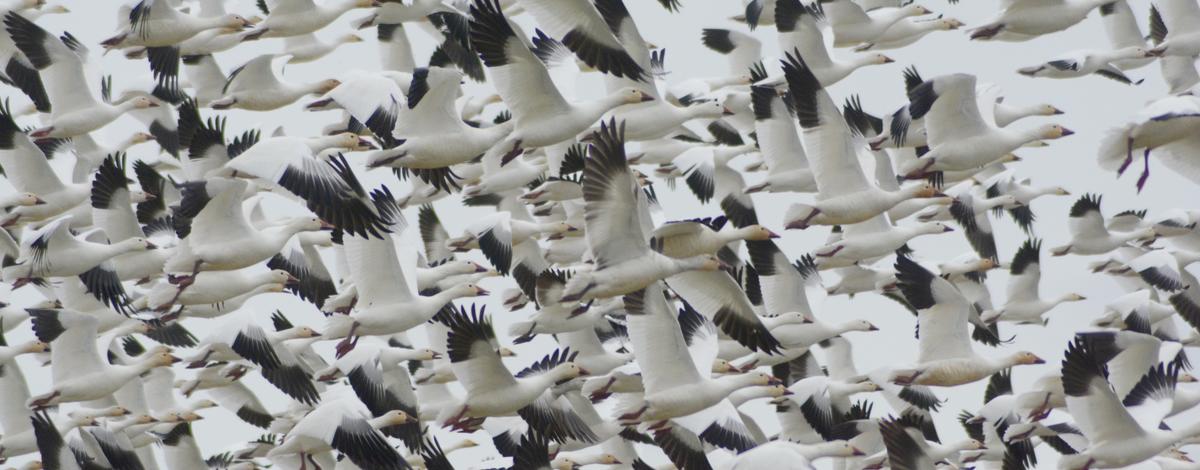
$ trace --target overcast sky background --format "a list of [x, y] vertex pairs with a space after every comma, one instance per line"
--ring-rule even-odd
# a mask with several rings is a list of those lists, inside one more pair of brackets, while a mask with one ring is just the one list
[[[1155, 163], [1148, 186], [1138, 195], [1133, 186], [1140, 162], [1120, 181], [1095, 166], [1095, 150], [1103, 131], [1126, 120], [1145, 103], [1166, 93], [1157, 63], [1128, 73], [1135, 79], [1146, 79], [1141, 86], [1128, 86], [1098, 77], [1069, 80], [1030, 79], [1014, 71], [1071, 50], [1109, 47], [1097, 11], [1071, 30], [1023, 43], [985, 43], [969, 41], [964, 30], [934, 33], [914, 45], [887, 52], [897, 63], [863, 69], [830, 88], [835, 102], [858, 93], [866, 110], [877, 115], [887, 114], [905, 102], [900, 72], [909, 65], [916, 65], [925, 78], [964, 71], [1003, 88], [1007, 104], [1049, 103], [1067, 112], [1052, 119], [1078, 133], [1045, 147], [1018, 150], [1024, 161], [1013, 166], [1019, 176], [1032, 178], [1036, 185], [1063, 185], [1074, 194], [1070, 197], [1046, 197], [1035, 202], [1036, 230], [1047, 248], [1066, 243], [1066, 211], [1078, 196], [1089, 191], [1103, 193], [1105, 215], [1128, 209], [1150, 209], [1152, 216], [1171, 208], [1198, 208], [1197, 188]], [[1057, 308], [1047, 328], [1002, 326], [1006, 335], [1017, 334], [1014, 344], [984, 352], [996, 356], [1028, 348], [1049, 362], [1044, 366], [1018, 367], [1013, 374], [1018, 392], [1042, 375], [1056, 370], [1070, 336], [1101, 314], [1104, 304], [1122, 293], [1111, 279], [1085, 271], [1086, 257], [1052, 258], [1043, 250], [1042, 296], [1049, 298], [1076, 291], [1089, 299]], [[701, 27], [745, 28], [727, 19], [743, 10], [737, 0], [684, 0], [682, 11], [670, 15], [653, 0], [625, 0], [645, 39], [667, 50], [668, 82], [728, 74], [725, 59], [699, 43]], [[915, 360], [914, 318], [893, 302], [868, 293], [850, 301], [845, 296], [826, 299], [813, 306], [822, 320], [833, 323], [864, 317], [881, 328], [879, 333], [849, 333], [860, 371], [907, 363]], [[65, 1], [72, 13], [44, 17], [37, 22], [53, 32], [70, 31], [92, 49], [93, 72], [113, 75], [116, 89], [144, 86], [150, 82], [147, 62], [129, 60], [116, 53], [101, 57], [99, 42], [111, 35], [117, 22], [116, 1]], [[281, 125], [290, 136], [312, 136], [338, 117], [338, 112], [304, 112], [301, 107], [315, 96], [275, 112], [226, 111], [229, 136], [253, 127], [268, 133]], [[379, 70], [374, 29], [358, 32], [367, 42], [348, 45], [316, 63], [287, 66], [284, 80], [306, 82], [339, 77], [352, 70]], [[759, 195], [754, 197], [762, 223], [784, 235], [780, 247], [794, 259], [824, 244], [827, 228], [783, 232], [783, 214], [794, 195]], [[261, 431], [242, 423], [224, 409], [202, 411], [206, 419], [193, 425], [205, 456], [256, 438]], [[323, 317], [313, 306], [287, 294], [265, 294], [254, 299], [234, 315], [257, 315], [269, 326], [268, 313], [279, 307], [296, 323], [323, 328]], [[964, 436], [954, 418], [961, 409], [976, 410], [982, 403], [984, 382], [936, 392], [947, 400], [936, 420], [944, 442]], [[966, 0], [956, 5], [939, 0], [919, 2], [934, 12], [956, 18], [973, 27], [985, 23], [998, 8], [999, 0]], [[910, 244], [920, 258], [935, 264], [970, 250], [960, 232], [919, 238]], [[683, 186], [671, 192], [662, 184], [656, 186], [667, 219], [718, 215], [716, 204], [701, 206]], [[434, 204], [449, 232], [456, 236], [487, 209], [464, 208], [452, 197]], [[226, 72], [259, 54], [281, 51], [282, 40], [263, 40], [216, 56]], [[492, 454], [489, 437], [483, 432], [471, 437], [485, 446], [450, 455], [458, 468], [495, 467], [503, 462], [478, 460]], [[534, 342], [513, 347], [519, 355], [506, 361], [515, 371], [551, 351], [553, 340], [541, 336]], [[1007, 262], [1025, 237], [1008, 218], [995, 223], [1001, 258]], [[244, 378], [273, 412], [283, 410], [286, 398], [253, 373]], [[30, 356], [20, 360], [33, 396], [49, 389], [49, 368], [40, 369]], [[106, 142], [113, 143], [140, 129], [137, 121], [126, 117], [97, 133]], [[486, 300], [503, 344], [508, 324], [528, 314], [504, 312], [494, 295]], [[360, 168], [358, 173], [371, 187], [386, 182], [398, 196], [409, 189], [383, 169], [368, 173]], [[769, 435], [778, 429], [770, 407], [763, 400], [746, 406]], [[349, 24], [369, 12], [356, 9], [319, 33], [322, 38], [331, 39], [351, 30]], [[765, 62], [774, 64], [778, 56], [774, 27], [764, 27], [752, 33], [764, 43]], [[604, 92], [595, 74], [575, 80], [576, 99], [588, 99]], [[420, 64], [425, 62], [434, 45], [419, 28], [407, 28]], [[0, 298], [25, 306], [41, 300], [30, 287], [9, 295], [3, 285]], [[997, 306], [1003, 303], [1006, 274], [994, 273], [988, 280]], [[268, 208], [272, 216], [300, 213], [302, 208], [274, 198]], [[191, 320], [186, 324], [200, 339], [221, 320]], [[229, 10], [246, 15], [258, 14], [251, 1], [229, 1]], [[493, 293], [514, 285], [510, 280], [497, 278], [482, 282]], [[151, 143], [131, 150], [131, 157], [151, 158], [158, 148]], [[1055, 453], [1042, 445], [1038, 451], [1043, 468], [1052, 468]], [[1148, 2], [1134, 2], [1133, 8], [1145, 32]], [[658, 450], [642, 449], [642, 457], [653, 463], [664, 463]], [[1049, 122], [1051, 118], [1032, 118], [1013, 125], [1021, 129]], [[877, 416], [889, 412], [883, 399], [873, 395]], [[9, 339], [10, 343], [30, 337], [25, 325]], [[444, 446], [461, 438], [437, 430]], [[54, 163], [67, 175], [68, 158], [58, 157]], [[471, 84], [467, 93], [480, 93], [491, 86]], [[402, 238], [409, 243], [417, 239], [416, 231], [409, 229]], [[332, 358], [331, 341], [319, 349]], [[177, 378], [187, 378], [190, 372], [177, 368]], [[3, 87], [0, 94], [12, 97], [16, 91]], [[350, 155], [350, 162], [361, 165], [361, 155]], [[489, 118], [502, 108], [493, 106], [485, 113]], [[415, 226], [415, 208], [405, 212]], [[846, 57], [852, 52], [839, 49], [835, 56]], [[326, 253], [326, 263], [333, 267], [332, 253]], [[747, 175], [749, 184], [762, 176]], [[826, 274], [826, 285], [837, 280]], [[423, 334], [410, 334], [419, 343]], [[6, 179], [0, 190], [9, 191]]]

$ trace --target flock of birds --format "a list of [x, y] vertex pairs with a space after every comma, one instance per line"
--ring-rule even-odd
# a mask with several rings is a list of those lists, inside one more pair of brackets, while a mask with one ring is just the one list
[[[10, 189], [0, 195], [2, 278], [13, 290], [0, 309], [0, 340], [0, 361], [0, 457], [26, 469], [254, 469], [651, 468], [1024, 469], [1041, 467], [1197, 469], [1184, 447], [1200, 440], [1188, 350], [1200, 344], [1199, 211], [1168, 208], [1112, 213], [1099, 196], [1024, 178], [1016, 152], [1074, 134], [1060, 123], [1028, 124], [1063, 112], [1049, 104], [1018, 106], [968, 72], [924, 78], [914, 66], [904, 70], [907, 104], [870, 113], [857, 95], [837, 104], [827, 88], [933, 33], [967, 25], [899, 0], [751, 0], [726, 29], [688, 30], [719, 59], [708, 77], [671, 77], [666, 52], [647, 41], [623, 0], [257, 0], [258, 12], [227, 13], [225, 0], [145, 0], [119, 8], [119, 30], [107, 40], [46, 31], [38, 18], [69, 11], [37, 0], [4, 0], [0, 52], [0, 166]], [[971, 40], [1021, 42], [1102, 19], [1109, 46], [1067, 54], [1014, 72], [1031, 77], [1073, 79], [1094, 74], [1133, 88], [1129, 71], [1158, 66], [1169, 92], [1099, 137], [1095, 165], [1119, 175], [1140, 165], [1139, 192], [1148, 182], [1152, 160], [1200, 185], [1200, 7], [1195, 0], [1153, 0], [1146, 35], [1126, 0], [1006, 0], [992, 21], [968, 29]], [[1014, 336], [1045, 329], [1053, 310], [1083, 296], [1039, 294], [1045, 255], [1085, 257], [1092, 272], [1117, 286], [1107, 298], [1088, 300], [1097, 314], [1088, 328], [1061, 334], [1061, 363], [1012, 346]], [[276, 65], [319, 61], [361, 34], [321, 40], [316, 34], [353, 10], [353, 28], [377, 30], [378, 65], [299, 82]], [[817, 315], [818, 297], [886, 296], [916, 329], [882, 330], [850, 313]], [[319, 136], [226, 127], [228, 112], [311, 111], [328, 124]], [[93, 77], [92, 47], [148, 64], [149, 81], [117, 93], [111, 76]], [[957, 415], [966, 439], [946, 440], [944, 394], [974, 382], [987, 382], [983, 406]], [[262, 436], [250, 443], [193, 433], [193, 422], [226, 412]], [[908, 341], [917, 343], [917, 357], [895, 357], [887, 367], [860, 371], [854, 348], [879, 352]], [[911, 240], [961, 236], [972, 250], [942, 260], [911, 249]], [[658, 197], [679, 183], [710, 217], [682, 220]], [[604, 94], [581, 101], [551, 76], [600, 76]], [[100, 141], [95, 132], [128, 116], [143, 129], [115, 145]], [[271, 38], [283, 39], [282, 53], [263, 53], [236, 68], [220, 59], [233, 49], [254, 51]], [[754, 200], [769, 192], [787, 196], [783, 220], [761, 220]], [[1062, 243], [1045, 249], [1036, 229], [1045, 217], [1068, 219], [1067, 233], [1042, 234]], [[292, 295], [325, 321], [303, 326], [296, 308], [262, 308]], [[1036, 199], [1077, 197], [1068, 214], [1034, 213]], [[782, 242], [796, 231], [830, 233], [822, 246]], [[1028, 238], [999, 240], [993, 225], [1010, 217]], [[50, 386], [30, 389], [24, 373], [48, 367]], [[1003, 297], [993, 298], [987, 279], [999, 269], [1008, 280]], [[705, 8], [700, 1], [659, 0], [664, 9]], [[436, 43], [432, 53], [415, 54], [410, 34]], [[762, 40], [778, 41], [782, 57], [764, 57]], [[1028, 387], [1014, 387], [1013, 375], [1036, 372]], [[492, 316], [517, 318], [498, 336]], [[143, 144], [158, 147], [142, 159], [126, 151]], [[483, 217], [459, 217], [464, 207], [487, 209]], [[771, 412], [747, 412], [753, 402], [769, 403]]]

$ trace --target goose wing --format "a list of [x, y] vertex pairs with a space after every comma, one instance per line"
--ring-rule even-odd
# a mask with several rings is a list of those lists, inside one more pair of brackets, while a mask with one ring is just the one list
[[[676, 315], [665, 297], [661, 284], [655, 283], [643, 290], [624, 296], [624, 305], [628, 316], [630, 340], [635, 354], [634, 358], [642, 373], [644, 387], [647, 394], [653, 394], [691, 384], [698, 384], [703, 380], [696, 367], [687, 367], [692, 361]], [[706, 367], [711, 368], [711, 361]]]
[[596, 134], [585, 163], [583, 187], [585, 206], [585, 235], [600, 268], [643, 256], [649, 252], [646, 234], [641, 231], [639, 196], [640, 190], [634, 180], [625, 155], [624, 144], [624, 123], [619, 129], [614, 121], [601, 124], [601, 128]]
[[968, 310], [970, 306], [965, 299], [949, 281], [937, 276], [906, 256], [899, 256], [895, 264], [897, 284], [907, 301], [918, 310], [919, 340], [919, 362], [923, 363], [936, 360], [963, 358], [969, 358], [974, 356], [968, 333]]
[[527, 39], [502, 13], [499, 3], [495, 0], [476, 0], [471, 7], [470, 35], [472, 43], [478, 51], [484, 63], [492, 72], [492, 82], [516, 119], [536, 119], [548, 116], [567, 114], [571, 108], [558, 91], [544, 65], [531, 50]]

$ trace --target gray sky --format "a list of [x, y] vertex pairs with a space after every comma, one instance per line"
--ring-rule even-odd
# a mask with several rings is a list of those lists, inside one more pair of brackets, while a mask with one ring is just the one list
[[[1024, 161], [1013, 166], [1019, 176], [1032, 178], [1035, 184], [1067, 186], [1073, 197], [1046, 197], [1035, 202], [1036, 232], [1049, 248], [1066, 241], [1066, 210], [1084, 192], [1103, 192], [1106, 215], [1125, 209], [1150, 209], [1152, 216], [1171, 208], [1196, 208], [1196, 187], [1155, 163], [1149, 184], [1141, 195], [1134, 193], [1134, 174], [1117, 181], [1094, 165], [1097, 143], [1103, 131], [1126, 120], [1145, 103], [1166, 93], [1156, 64], [1130, 72], [1130, 77], [1146, 79], [1141, 86], [1128, 86], [1097, 77], [1068, 80], [1033, 79], [1015, 74], [1015, 70], [1072, 50], [1109, 47], [1096, 11], [1083, 23], [1067, 31], [1023, 43], [985, 43], [969, 41], [964, 30], [935, 33], [904, 49], [884, 52], [897, 63], [860, 70], [830, 89], [836, 103], [853, 93], [861, 95], [864, 108], [878, 116], [890, 112], [905, 102], [900, 71], [911, 63], [926, 77], [964, 71], [1003, 88], [1009, 104], [1049, 102], [1067, 113], [1052, 119], [1078, 133], [1043, 147], [1018, 150]], [[1057, 308], [1047, 328], [1004, 326], [1005, 335], [1016, 333], [1016, 342], [988, 353], [1003, 354], [1026, 348], [1047, 359], [1048, 365], [1016, 368], [1013, 382], [1018, 391], [1043, 374], [1056, 370], [1070, 336], [1100, 314], [1104, 304], [1121, 293], [1111, 280], [1083, 269], [1086, 257], [1053, 258], [1043, 253], [1042, 293], [1045, 298], [1076, 291], [1089, 299]], [[670, 15], [653, 0], [625, 0], [647, 41], [667, 49], [668, 82], [726, 74], [725, 59], [699, 44], [701, 27], [741, 28], [726, 19], [742, 10], [737, 0], [684, 0], [682, 12]], [[880, 333], [850, 333], [860, 371], [915, 360], [914, 318], [893, 302], [868, 293], [852, 299], [833, 297], [815, 306], [820, 318], [831, 323], [862, 317], [881, 327]], [[116, 23], [115, 1], [63, 1], [73, 13], [42, 18], [38, 23], [53, 31], [69, 30], [92, 49], [93, 64], [113, 76], [117, 89], [149, 81], [147, 63], [112, 54], [101, 58], [98, 42], [112, 34]], [[281, 125], [289, 135], [313, 135], [338, 115], [332, 112], [312, 113], [301, 111], [308, 99], [271, 113], [228, 111], [230, 135], [255, 126], [267, 132]], [[354, 69], [378, 70], [374, 31], [361, 31], [366, 43], [348, 45], [317, 63], [288, 66], [283, 75], [289, 80], [313, 81], [337, 76]], [[207, 410], [193, 429], [206, 456], [260, 435], [224, 410]], [[947, 400], [936, 420], [944, 441], [964, 436], [954, 418], [961, 409], [975, 410], [982, 404], [983, 382], [936, 392]], [[280, 307], [295, 323], [323, 327], [318, 310], [289, 295], [267, 294], [254, 299], [238, 314], [258, 314], [266, 325], [268, 312]], [[954, 6], [942, 0], [926, 0], [921, 5], [974, 26], [984, 23], [998, 9], [998, 0], [966, 0]], [[922, 237], [910, 244], [923, 260], [946, 261], [970, 249], [960, 233]], [[657, 185], [668, 219], [715, 215], [720, 211], [715, 205], [701, 206], [682, 185], [673, 192]], [[463, 208], [452, 198], [435, 204], [446, 227], [455, 236], [486, 210]], [[780, 245], [794, 259], [822, 245], [828, 230], [817, 228], [802, 232], [786, 231]], [[793, 195], [761, 195], [754, 197], [762, 223], [782, 233], [783, 215]], [[280, 39], [247, 44], [216, 57], [226, 72], [256, 55], [281, 50]], [[1001, 258], [1007, 261], [1025, 237], [1007, 218], [995, 223]], [[510, 367], [523, 367], [552, 349], [552, 341], [544, 337], [514, 348], [520, 356], [508, 360]], [[484, 445], [481, 450], [451, 454], [451, 461], [460, 468], [500, 465], [478, 460], [492, 454], [486, 433], [471, 437]], [[253, 373], [245, 378], [273, 411], [283, 409], [286, 398]], [[49, 368], [40, 369], [27, 357], [20, 359], [33, 395], [49, 388]], [[762, 400], [746, 407], [768, 434], [778, 429], [771, 408]], [[135, 120], [124, 118], [99, 133], [105, 140], [113, 143], [139, 128]], [[486, 300], [502, 338], [508, 324], [528, 313], [505, 313], [494, 296]], [[765, 62], [774, 63], [778, 56], [773, 26], [753, 32], [764, 44]], [[407, 192], [407, 183], [396, 181], [388, 171], [378, 170], [363, 178], [373, 186], [385, 181], [398, 195]], [[349, 30], [351, 20], [366, 15], [362, 9], [343, 16], [319, 36], [331, 39]], [[433, 47], [424, 32], [408, 27], [419, 62], [424, 62]], [[597, 94], [599, 79], [594, 75], [582, 78], [574, 85], [581, 99]], [[994, 273], [988, 281], [997, 304], [1003, 303], [1006, 274]], [[24, 306], [38, 300], [31, 288], [0, 298]], [[217, 321], [189, 320], [187, 326], [201, 338]], [[257, 13], [251, 1], [233, 1], [229, 9], [246, 15]], [[1145, 32], [1147, 2], [1134, 2], [1133, 8]], [[482, 284], [494, 292], [512, 285], [511, 280], [491, 279]], [[1038, 450], [1042, 468], [1050, 468], [1055, 453], [1043, 447]], [[135, 149], [130, 155], [147, 159], [158, 148], [149, 144]], [[1020, 129], [1048, 122], [1049, 118], [1034, 118], [1013, 124]], [[294, 206], [278, 203], [268, 207], [280, 214], [294, 210]], [[884, 401], [874, 396], [877, 416], [888, 412]], [[9, 342], [27, 339], [29, 332], [24, 326]], [[443, 445], [458, 440], [439, 430]], [[646, 451], [644, 456], [658, 463], [658, 451]], [[468, 93], [477, 93], [488, 86], [471, 85]], [[415, 230], [408, 230], [405, 240], [416, 240]], [[177, 377], [184, 378], [191, 372], [177, 369]], [[331, 358], [331, 342], [321, 348]], [[0, 92], [9, 97], [15, 91], [4, 87]], [[405, 213], [415, 225], [415, 211]], [[750, 175], [747, 182], [755, 183], [760, 176]], [[69, 163], [60, 156], [55, 165]], [[838, 58], [852, 53], [838, 50]]]

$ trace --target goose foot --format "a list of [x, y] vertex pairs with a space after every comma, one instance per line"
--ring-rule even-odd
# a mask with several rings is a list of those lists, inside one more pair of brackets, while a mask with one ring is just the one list
[[521, 147], [523, 141], [517, 140], [514, 144], [511, 150], [507, 153], [501, 158], [501, 166], [505, 165], [518, 156], [524, 151]]
[[54, 392], [46, 396], [33, 400], [30, 404], [30, 408], [37, 410], [44, 408], [56, 398], [60, 396], [60, 391], [54, 391]]
[[624, 421], [635, 421], [647, 411], [649, 406], [648, 404], [644, 405], [638, 410], [634, 412], [624, 414], [618, 417], [619, 420]]
[[1130, 165], [1132, 162], [1133, 142], [1133, 138], [1129, 137], [1127, 140], [1127, 154], [1126, 158], [1119, 167], [1117, 171], [1118, 177], [1122, 175]]
[[812, 212], [807, 216], [800, 220], [789, 223], [785, 227], [785, 229], [798, 229], [802, 230], [807, 229], [810, 225], [811, 220], [821, 213], [820, 209], [813, 208]]
[[974, 40], [979, 39], [991, 39], [1001, 32], [1004, 28], [1003, 23], [990, 26], [986, 26], [978, 29], [970, 35], [970, 39]]
[[611, 396], [610, 388], [615, 382], [616, 378], [611, 376], [605, 385], [589, 394], [589, 400], [593, 403], [597, 403]]
[[569, 313], [569, 318], [573, 318], [587, 312], [590, 308], [594, 301], [594, 299], [587, 303], [572, 310], [570, 314]]
[[1143, 154], [1144, 166], [1144, 170], [1137, 183], [1137, 188], [1139, 193], [1141, 192], [1150, 174], [1150, 170], [1149, 159], [1151, 153], [1151, 149], [1147, 148]]
[[832, 257], [844, 249], [845, 245], [839, 245], [831, 251], [826, 253], [818, 253], [817, 256], [820, 257]]
[[897, 385], [905, 386], [912, 385], [915, 381], [922, 373], [919, 371], [914, 371], [911, 375], [905, 376], [898, 376], [893, 379], [893, 383]]

